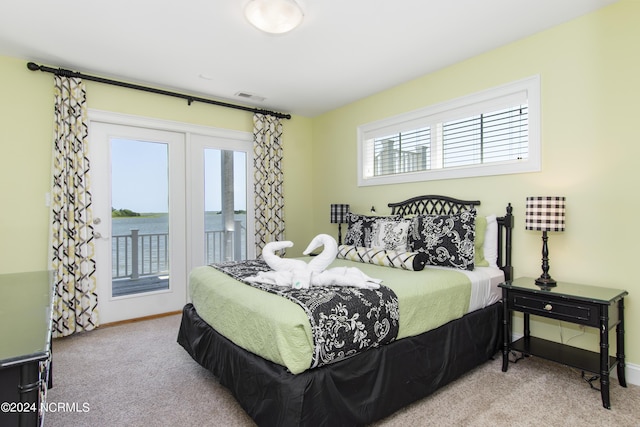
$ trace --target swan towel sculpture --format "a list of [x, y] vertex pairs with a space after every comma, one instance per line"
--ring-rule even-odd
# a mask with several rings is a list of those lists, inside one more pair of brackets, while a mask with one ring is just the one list
[[267, 243], [263, 249], [262, 254], [264, 260], [273, 271], [259, 272], [256, 276], [246, 277], [246, 281], [250, 282], [267, 284], [298, 289], [307, 289], [313, 286], [346, 286], [370, 289], [379, 289], [382, 280], [371, 278], [355, 267], [337, 267], [326, 270], [337, 256], [338, 246], [334, 238], [326, 234], [318, 234], [309, 244], [303, 253], [307, 255], [319, 247], [324, 246], [323, 251], [307, 263], [301, 260], [281, 258], [274, 252], [293, 246], [293, 241], [279, 241]]

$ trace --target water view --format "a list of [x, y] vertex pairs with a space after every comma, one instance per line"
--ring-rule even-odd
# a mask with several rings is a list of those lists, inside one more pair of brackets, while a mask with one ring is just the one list
[[[168, 213], [152, 213], [150, 214], [141, 214], [141, 216], [125, 217], [116, 217], [112, 218], [112, 236], [126, 235], [130, 235], [130, 229], [138, 229], [140, 234], [149, 234], [168, 233]], [[222, 215], [218, 212], [205, 212], [205, 231], [223, 231]], [[246, 228], [246, 213], [239, 213], [235, 214], [235, 221], [241, 221], [243, 228]]]
[[[205, 264], [246, 258], [246, 213], [240, 210], [246, 209], [247, 187], [247, 153], [240, 151], [222, 150], [210, 147], [202, 148], [203, 170], [190, 175], [195, 180], [200, 181], [205, 211], [205, 229], [204, 236], [185, 235], [187, 228], [184, 223], [171, 230], [173, 241], [169, 240], [169, 207], [171, 201], [175, 201], [168, 189], [172, 186], [184, 187], [183, 177], [173, 173], [173, 159], [169, 157], [170, 148], [175, 142], [170, 138], [157, 141], [155, 135], [152, 140], [133, 138], [110, 138], [111, 150], [111, 187], [112, 227], [111, 232], [113, 295], [122, 295], [168, 288], [169, 271], [178, 265], [169, 266], [170, 261], [177, 262], [178, 258], [169, 256], [171, 247], [179, 239], [186, 238], [189, 245], [192, 238], [201, 239]], [[224, 231], [231, 229], [230, 224], [223, 224], [221, 210], [229, 205], [238, 210], [234, 217], [233, 231]], [[141, 215], [135, 212], [148, 212]], [[119, 288], [117, 293], [115, 283]]]
[[[169, 269], [168, 242], [169, 219], [167, 213], [155, 213], [138, 216], [120, 217], [112, 218], [112, 278], [138, 277], [146, 275], [166, 273]], [[220, 262], [231, 257], [235, 259], [246, 259], [246, 213], [236, 213], [234, 217], [236, 222], [240, 227], [240, 234], [239, 239], [234, 239], [233, 254], [225, 255], [224, 236], [222, 216], [219, 212], [205, 212], [205, 235], [204, 246], [206, 263]], [[133, 230], [137, 230], [137, 239], [132, 239]]]

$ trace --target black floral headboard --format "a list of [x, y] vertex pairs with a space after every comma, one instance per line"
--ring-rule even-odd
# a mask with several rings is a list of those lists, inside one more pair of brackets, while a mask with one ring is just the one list
[[[392, 215], [408, 216], [417, 215], [454, 215], [466, 210], [470, 209], [481, 204], [479, 200], [462, 200], [446, 196], [432, 195], [425, 195], [411, 198], [401, 202], [389, 203]], [[514, 223], [512, 212], [513, 209], [510, 203], [507, 205], [505, 215], [497, 218], [498, 226], [498, 265], [503, 271], [505, 275], [505, 280], [511, 280], [513, 277], [512, 254], [512, 231]]]

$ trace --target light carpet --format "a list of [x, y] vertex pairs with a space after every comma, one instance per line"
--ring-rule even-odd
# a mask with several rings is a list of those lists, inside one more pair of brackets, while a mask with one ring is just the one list
[[[45, 415], [45, 427], [91, 426], [251, 426], [255, 425], [226, 388], [219, 385], [215, 377], [196, 363], [176, 341], [180, 316], [172, 316], [113, 326], [54, 340], [53, 345], [53, 387], [47, 394], [48, 407], [54, 409]], [[585, 426], [640, 426], [640, 387], [632, 385], [623, 389], [613, 377], [610, 389], [612, 410], [602, 408], [599, 392], [592, 389], [581, 377], [579, 371], [531, 357], [511, 365], [506, 373], [501, 372], [501, 358], [496, 354], [496, 359], [481, 366], [433, 394], [374, 424], [374, 426]]]

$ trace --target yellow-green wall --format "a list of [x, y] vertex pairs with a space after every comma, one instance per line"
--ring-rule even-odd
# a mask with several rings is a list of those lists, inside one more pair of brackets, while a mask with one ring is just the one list
[[[0, 274], [47, 269], [49, 211], [45, 204], [45, 194], [50, 191], [51, 144], [53, 133], [53, 75], [46, 73], [29, 71], [26, 66], [27, 60], [0, 56], [0, 189], [3, 209], [0, 210]], [[87, 101], [89, 108], [221, 128], [251, 132], [253, 127], [251, 113], [198, 103], [188, 106], [186, 101], [87, 81]], [[298, 236], [303, 241], [310, 241], [312, 231], [306, 218], [313, 197], [308, 190], [311, 186], [311, 119], [295, 116], [290, 120], [284, 120], [283, 145], [287, 156], [283, 161], [285, 177], [292, 184], [284, 187], [286, 201], [285, 218], [288, 236]], [[93, 163], [107, 159], [92, 159]]]
[[[314, 234], [328, 229], [335, 235], [337, 228], [328, 224], [329, 203], [349, 203], [355, 212], [367, 213], [373, 204], [379, 214], [389, 213], [386, 203], [422, 194], [439, 194], [482, 200], [481, 213], [502, 213], [508, 201], [512, 203], [516, 220], [514, 236], [514, 262], [516, 276], [540, 276], [542, 234], [524, 230], [525, 197], [532, 195], [563, 195], [567, 197], [566, 232], [549, 234], [551, 274], [555, 279], [629, 290], [629, 296], [625, 301], [627, 317], [627, 353], [629, 363], [640, 364], [640, 340], [635, 325], [640, 324], [640, 284], [633, 279], [638, 271], [637, 258], [640, 229], [634, 226], [635, 213], [640, 209], [640, 196], [636, 188], [640, 182], [640, 139], [636, 128], [640, 93], [640, 1], [626, 0], [565, 24], [435, 72], [317, 117], [313, 121], [313, 154]], [[540, 75], [542, 111], [542, 172], [536, 173], [358, 188], [355, 166], [357, 162], [356, 129], [359, 125], [493, 87], [533, 75]], [[533, 330], [555, 340], [561, 339], [556, 322], [533, 323]], [[570, 344], [597, 349], [596, 332], [592, 331], [585, 336], [572, 339]], [[565, 339], [581, 332], [577, 329], [563, 324]]]
[[[350, 203], [353, 211], [366, 212], [374, 204], [380, 214], [387, 213], [386, 203], [421, 194], [441, 194], [482, 200], [481, 213], [502, 213], [507, 202], [512, 202], [517, 225], [514, 234], [514, 263], [517, 276], [540, 275], [540, 234], [524, 230], [524, 202], [527, 195], [563, 195], [567, 197], [567, 231], [550, 235], [551, 275], [557, 279], [627, 289], [627, 362], [640, 366], [640, 339], [634, 325], [640, 324], [640, 285], [634, 281], [636, 246], [640, 233], [633, 225], [634, 214], [640, 207], [640, 197], [633, 187], [640, 181], [640, 168], [636, 167], [640, 149], [635, 124], [640, 88], [640, 1], [624, 0], [578, 19], [406, 83], [314, 118], [296, 116], [284, 123], [286, 220], [288, 237], [297, 244], [290, 253], [297, 256], [312, 236], [323, 231], [336, 235], [337, 227], [329, 223], [330, 203]], [[542, 171], [538, 173], [358, 188], [356, 173], [356, 126], [509, 82], [539, 73], [542, 87]], [[28, 72], [25, 59], [0, 57], [0, 192], [3, 204], [0, 213], [0, 273], [47, 269], [48, 210], [45, 205], [45, 194], [49, 191], [53, 93], [51, 74]], [[184, 101], [87, 82], [88, 102], [91, 108], [251, 132], [251, 114], [196, 103], [188, 107]], [[559, 341], [559, 327], [553, 322], [534, 322], [533, 331]], [[596, 349], [596, 333], [573, 339], [570, 344]], [[564, 324], [565, 339], [581, 331]]]

